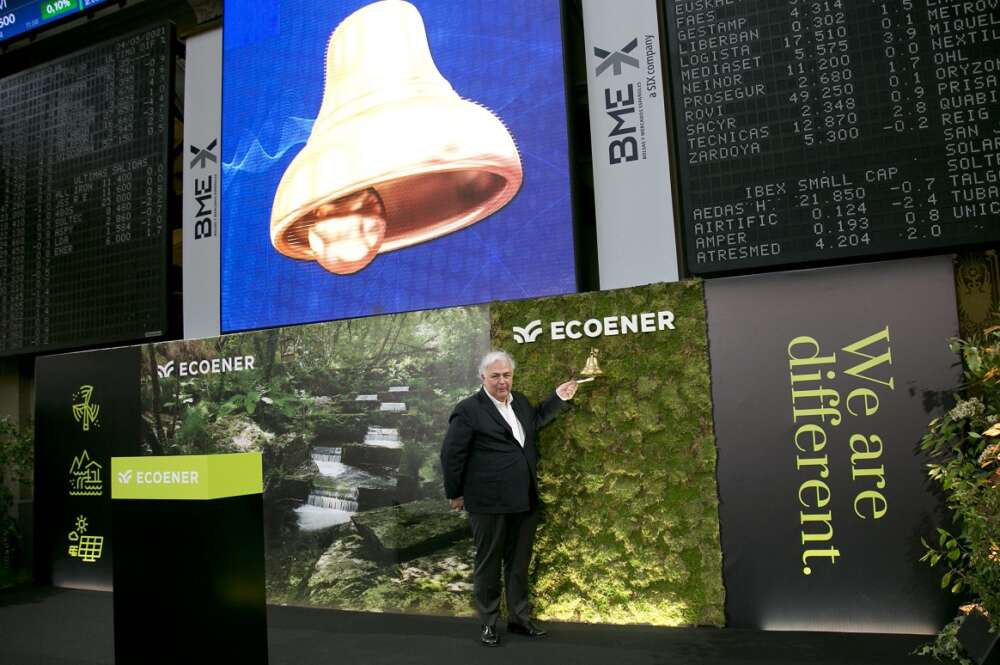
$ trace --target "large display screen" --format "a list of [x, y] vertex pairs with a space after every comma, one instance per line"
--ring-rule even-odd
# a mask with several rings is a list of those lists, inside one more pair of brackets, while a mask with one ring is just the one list
[[0, 42], [31, 31], [107, 1], [108, 0], [0, 0]]
[[164, 23], [0, 80], [0, 355], [57, 349], [162, 336], [166, 333], [168, 282], [168, 167], [170, 156], [170, 106], [172, 87], [172, 29]]
[[994, 3], [966, 2], [799, 0], [777, 3], [667, 1], [671, 75], [688, 269], [699, 274], [917, 250], [940, 249], [1000, 238], [1000, 178], [996, 175], [1000, 156], [997, 48], [1000, 18]]
[[223, 91], [222, 328], [227, 331], [570, 292], [576, 289], [560, 13], [558, 0], [328, 2], [227, 0], [225, 7]]

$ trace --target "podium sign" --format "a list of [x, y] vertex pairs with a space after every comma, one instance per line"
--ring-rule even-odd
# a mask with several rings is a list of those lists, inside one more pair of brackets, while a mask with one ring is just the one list
[[224, 455], [190, 456], [116, 457], [111, 460], [112, 525], [117, 539], [113, 567], [116, 664], [120, 665], [165, 663], [267, 663], [261, 455], [256, 452]]
[[111, 459], [112, 475], [112, 499], [148, 500], [209, 500], [258, 494], [262, 494], [262, 459], [259, 453], [240, 453], [226, 455], [117, 457]]

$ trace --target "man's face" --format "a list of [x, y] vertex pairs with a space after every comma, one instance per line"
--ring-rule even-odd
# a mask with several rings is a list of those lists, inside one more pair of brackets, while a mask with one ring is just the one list
[[510, 365], [502, 360], [498, 360], [487, 367], [483, 376], [481, 376], [482, 383], [486, 391], [495, 399], [501, 402], [506, 402], [510, 394], [513, 382], [513, 370]]

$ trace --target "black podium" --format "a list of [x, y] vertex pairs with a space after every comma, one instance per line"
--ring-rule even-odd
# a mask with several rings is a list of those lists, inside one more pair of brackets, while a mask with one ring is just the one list
[[115, 663], [119, 665], [222, 663], [267, 664], [267, 649], [261, 455], [254, 453], [225, 455], [112, 458], [112, 505]]

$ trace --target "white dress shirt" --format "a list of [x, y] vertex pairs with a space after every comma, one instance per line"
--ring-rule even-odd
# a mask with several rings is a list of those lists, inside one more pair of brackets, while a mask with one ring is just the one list
[[512, 396], [508, 393], [508, 398], [506, 402], [501, 402], [494, 398], [488, 391], [484, 391], [495, 405], [502, 416], [510, 426], [517, 442], [523, 447], [525, 443], [525, 437], [523, 428], [516, 416], [511, 406]]

